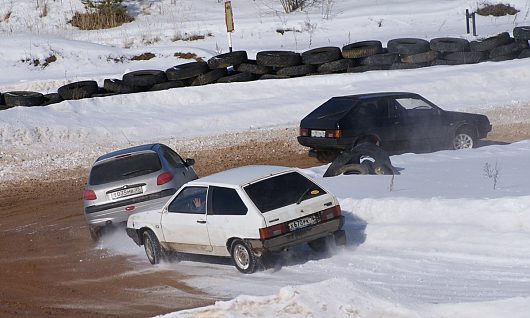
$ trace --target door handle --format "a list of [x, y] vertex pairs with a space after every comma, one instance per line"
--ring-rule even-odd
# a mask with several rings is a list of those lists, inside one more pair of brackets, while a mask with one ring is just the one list
[[201, 224], [205, 224], [207, 222], [204, 220], [197, 220], [196, 222]]

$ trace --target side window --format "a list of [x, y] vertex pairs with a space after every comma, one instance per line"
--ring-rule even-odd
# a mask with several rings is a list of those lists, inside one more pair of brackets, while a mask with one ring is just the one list
[[432, 106], [428, 104], [428, 103], [421, 99], [415, 98], [399, 98], [395, 100], [403, 107], [408, 110], [415, 110], [419, 109], [426, 110], [433, 110]]
[[206, 203], [207, 187], [187, 187], [181, 191], [169, 205], [168, 208], [168, 212], [177, 213], [200, 214], [205, 214], [206, 210]]
[[175, 152], [174, 151], [167, 147], [163, 147], [162, 149], [163, 155], [165, 159], [171, 166], [176, 167], [183, 167], [185, 164], [182, 158]]
[[245, 215], [248, 210], [246, 206], [241, 199], [239, 195], [235, 189], [219, 187], [210, 187], [211, 203], [209, 207], [209, 214], [218, 215]]
[[388, 117], [391, 118], [398, 118], [401, 116], [401, 112], [405, 110], [404, 109], [396, 100], [393, 99], [388, 101]]

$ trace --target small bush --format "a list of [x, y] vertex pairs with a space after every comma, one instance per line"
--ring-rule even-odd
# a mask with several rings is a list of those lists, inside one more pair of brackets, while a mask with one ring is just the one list
[[137, 55], [132, 57], [131, 60], [149, 60], [155, 57], [155, 54], [154, 54], [150, 52], [145, 52], [147, 53], [143, 53], [139, 55]]
[[194, 33], [190, 34], [186, 33], [182, 34], [180, 32], [176, 34], [171, 38], [171, 41], [175, 42], [178, 41], [192, 41], [201, 40], [205, 38], [207, 36], [212, 36], [212, 33], [210, 32], [206, 34], [198, 34]]
[[197, 61], [203, 61], [203, 59], [202, 58], [197, 56], [197, 54], [189, 52], [185, 53], [181, 52], [177, 52], [173, 54], [175, 55], [173, 56], [183, 59], [193, 59]]
[[508, 4], [496, 4], [484, 3], [481, 7], [477, 9], [476, 13], [482, 16], [490, 16], [488, 15], [499, 17], [497, 16], [514, 15], [516, 14], [520, 11], [513, 7]]
[[113, 0], [95, 1], [85, 0], [83, 3], [87, 12], [84, 13], [76, 12], [69, 22], [80, 29], [85, 30], [89, 30], [104, 29], [116, 27], [134, 20], [134, 18], [128, 14], [127, 9], [121, 5], [122, 0]]

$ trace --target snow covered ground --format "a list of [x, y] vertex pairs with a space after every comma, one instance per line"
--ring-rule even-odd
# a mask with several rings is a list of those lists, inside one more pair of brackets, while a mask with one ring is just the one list
[[[402, 172], [392, 181], [388, 176], [346, 176], [321, 180], [325, 166], [307, 170], [340, 198], [349, 237], [349, 246], [335, 250], [329, 258], [313, 253], [305, 246], [284, 253], [273, 268], [249, 276], [239, 274], [227, 261], [197, 258], [150, 268], [142, 251], [123, 235], [100, 245], [111, 253], [130, 255], [138, 270], [173, 270], [190, 275], [186, 283], [228, 300], [211, 306], [167, 315], [189, 317], [449, 317], [526, 317], [530, 306], [530, 141], [524, 141], [509, 145], [494, 145], [468, 151], [394, 155], [391, 160]], [[99, 154], [121, 147], [151, 141], [165, 142], [179, 149], [190, 147], [215, 148], [209, 137], [219, 134], [296, 126], [303, 116], [331, 96], [380, 91], [416, 91], [446, 110], [505, 112], [492, 123], [528, 123], [530, 58], [496, 63], [348, 74], [326, 75], [291, 79], [214, 85], [64, 102], [44, 107], [17, 107], [0, 112], [0, 182], [40, 176], [60, 168], [88, 167]], [[105, 78], [121, 77], [125, 72], [142, 69], [164, 69], [189, 61], [173, 56], [177, 52], [192, 52], [205, 59], [227, 50], [222, 1], [129, 1], [137, 21], [111, 30], [81, 31], [64, 22], [83, 5], [77, 0], [47, 2], [48, 16], [40, 17], [45, 1], [0, 1], [0, 30], [2, 37], [0, 91], [25, 90], [52, 92], [67, 82], [93, 78], [101, 84]], [[278, 1], [233, 1], [235, 21], [234, 48], [246, 50], [252, 59], [259, 50], [304, 50], [327, 45], [341, 46], [352, 42], [374, 39], [384, 41], [400, 37], [430, 38], [445, 36], [475, 38], [465, 33], [464, 9], [476, 9], [476, 1], [395, 0], [390, 2], [353, 0], [325, 1], [303, 12], [283, 14]], [[521, 11], [515, 17], [477, 17], [479, 37], [512, 30], [517, 25], [530, 25], [528, 1], [514, 0], [509, 3]], [[500, 179], [494, 191], [492, 180], [484, 175], [484, 165], [498, 166]], [[27, 60], [44, 59], [54, 54], [58, 60], [44, 68], [31, 65]], [[131, 56], [152, 51], [157, 57], [146, 61], [130, 61]], [[207, 35], [202, 41], [171, 40], [187, 34]]]

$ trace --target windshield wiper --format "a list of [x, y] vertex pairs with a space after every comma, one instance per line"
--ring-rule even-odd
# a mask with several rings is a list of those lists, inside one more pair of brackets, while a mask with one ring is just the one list
[[314, 185], [310, 185], [302, 194], [296, 202], [296, 204], [300, 204], [302, 200], [307, 194], [311, 189], [313, 186]]

